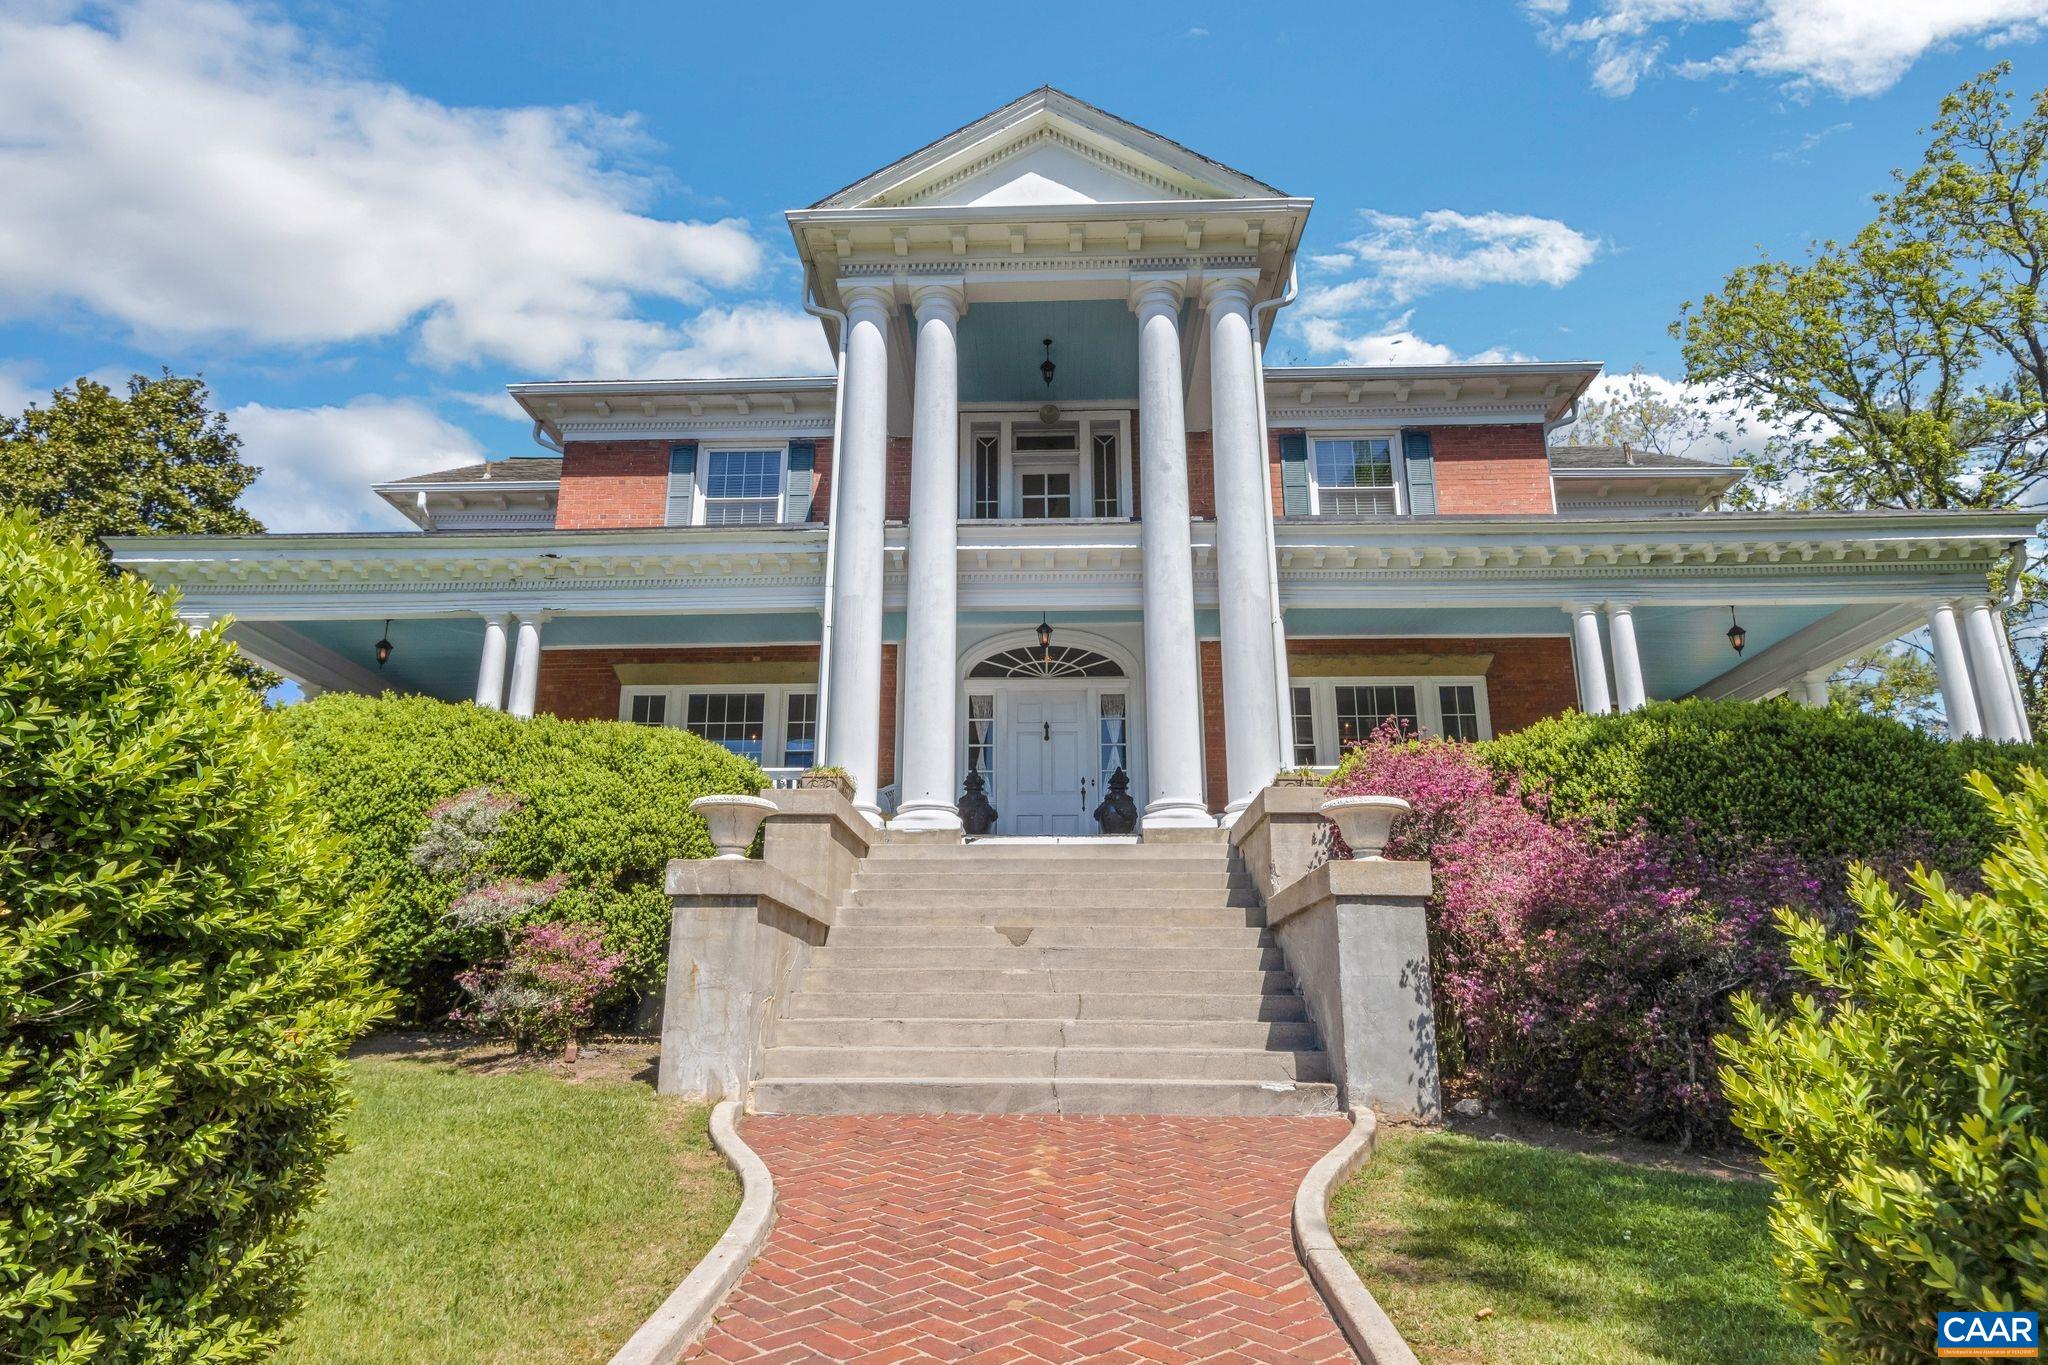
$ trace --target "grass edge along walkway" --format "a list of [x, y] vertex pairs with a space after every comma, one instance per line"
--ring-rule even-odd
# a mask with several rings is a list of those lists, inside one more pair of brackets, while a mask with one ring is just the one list
[[358, 1106], [348, 1125], [353, 1148], [330, 1168], [325, 1198], [312, 1217], [306, 1302], [278, 1365], [432, 1365], [439, 1362], [583, 1362], [607, 1359], [721, 1236], [738, 1206], [738, 1181], [708, 1141], [706, 1108], [658, 1097], [646, 1086], [614, 1080], [566, 1081], [541, 1068], [494, 1075], [458, 1062], [359, 1057], [350, 1064]]
[[1333, 1199], [1331, 1224], [1354, 1267], [1422, 1358], [1479, 1362], [1694, 1362], [1717, 1365], [1814, 1360], [1818, 1341], [1779, 1301], [1766, 1222], [1770, 1187], [1761, 1181], [1659, 1171], [1593, 1156], [1448, 1133], [1383, 1130], [1377, 1154]]

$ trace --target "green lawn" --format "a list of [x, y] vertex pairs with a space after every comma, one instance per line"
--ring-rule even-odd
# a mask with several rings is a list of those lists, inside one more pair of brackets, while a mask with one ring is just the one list
[[705, 1109], [658, 1098], [648, 1087], [611, 1079], [570, 1084], [542, 1070], [495, 1075], [444, 1063], [361, 1057], [351, 1065], [360, 1106], [349, 1125], [354, 1147], [330, 1172], [327, 1197], [312, 1220], [316, 1249], [295, 1341], [278, 1358], [287, 1365], [328, 1365], [335, 1362], [576, 1362], [605, 1360], [715, 1242], [737, 1209], [738, 1182], [707, 1140]]
[[1768, 1187], [1757, 1181], [1663, 1172], [1573, 1153], [1453, 1134], [1384, 1134], [1377, 1157], [1339, 1191], [1331, 1212], [1336, 1234], [1366, 1283], [1424, 1361], [1546, 1362], [1769, 1362], [1814, 1360], [1818, 1341], [1778, 1303], [1766, 1222]]

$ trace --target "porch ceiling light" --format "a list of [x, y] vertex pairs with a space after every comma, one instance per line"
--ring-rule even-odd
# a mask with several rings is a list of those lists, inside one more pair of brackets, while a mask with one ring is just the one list
[[1050, 644], [1052, 629], [1048, 620], [1043, 617], [1036, 629], [1037, 636], [1040, 647], [1042, 662], [1051, 663]]
[[388, 618], [384, 621], [384, 630], [374, 647], [377, 664], [380, 669], [388, 662], [393, 650], [392, 642], [388, 639], [390, 622]]
[[1725, 634], [1732, 648], [1740, 656], [1746, 645], [1746, 631], [1736, 618], [1735, 608], [1730, 606], [1731, 626]]
[[1056, 366], [1051, 357], [1052, 339], [1048, 337], [1042, 340], [1042, 344], [1045, 349], [1045, 358], [1039, 369], [1045, 383], [1049, 388], [1053, 383], [1056, 370]]

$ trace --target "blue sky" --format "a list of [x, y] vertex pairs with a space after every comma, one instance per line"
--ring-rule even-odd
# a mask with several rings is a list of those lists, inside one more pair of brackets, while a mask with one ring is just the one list
[[1680, 374], [1670, 320], [1738, 262], [1856, 229], [1893, 168], [1913, 161], [1942, 94], [1999, 58], [2027, 91], [2048, 82], [2039, 35], [2048, 0], [1545, 0], [1427, 5], [895, 7], [886, 19], [824, 6], [333, 4], [262, 6], [195, 0], [85, 7], [15, 0], [0, 23], [0, 411], [80, 374], [113, 379], [135, 369], [203, 370], [264, 473], [249, 503], [276, 530], [402, 526], [365, 492], [369, 482], [534, 449], [501, 389], [523, 378], [813, 371], [830, 363], [801, 294], [781, 210], [809, 202], [1041, 83], [1051, 83], [1317, 203], [1304, 249], [1305, 304], [1286, 312], [1274, 357], [1305, 362], [1522, 355]]

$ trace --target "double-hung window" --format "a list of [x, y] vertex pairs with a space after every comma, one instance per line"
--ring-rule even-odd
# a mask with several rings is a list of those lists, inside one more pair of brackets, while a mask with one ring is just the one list
[[1492, 732], [1484, 677], [1425, 676], [1297, 678], [1290, 683], [1294, 763], [1300, 766], [1327, 765], [1341, 761], [1344, 751], [1391, 725], [1401, 733], [1470, 741], [1489, 738]]
[[700, 454], [701, 525], [772, 524], [780, 520], [785, 450], [781, 448], [725, 449], [710, 447]]
[[806, 768], [815, 764], [818, 713], [815, 687], [741, 683], [718, 686], [627, 686], [621, 691], [620, 718], [637, 724], [677, 726], [769, 768]]
[[1376, 436], [1315, 436], [1310, 440], [1312, 510], [1319, 515], [1344, 517], [1393, 515], [1400, 511], [1398, 492], [1399, 462], [1396, 439], [1392, 434]]

